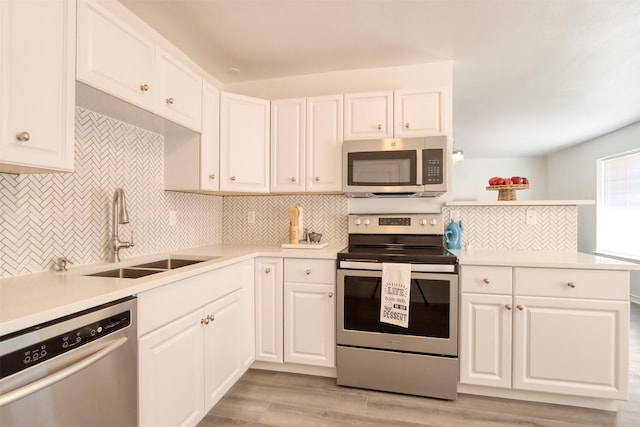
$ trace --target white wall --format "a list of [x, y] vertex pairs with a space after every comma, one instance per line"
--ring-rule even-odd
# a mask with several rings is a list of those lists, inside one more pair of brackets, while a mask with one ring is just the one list
[[517, 200], [544, 200], [548, 198], [546, 192], [546, 159], [542, 157], [524, 157], [520, 158], [465, 159], [462, 163], [453, 166], [453, 200], [462, 200], [496, 201], [499, 192], [486, 190], [488, 179], [494, 176], [507, 177], [516, 176], [527, 177], [530, 182], [530, 188], [526, 190], [520, 190], [516, 191]]
[[[640, 121], [619, 130], [551, 154], [547, 159], [547, 196], [552, 199], [576, 199], [595, 200], [597, 196], [597, 188], [596, 161], [601, 158], [640, 148]], [[582, 252], [593, 252], [596, 248], [596, 206], [580, 206], [578, 218], [578, 250]], [[640, 301], [640, 272], [632, 272], [631, 294]]]

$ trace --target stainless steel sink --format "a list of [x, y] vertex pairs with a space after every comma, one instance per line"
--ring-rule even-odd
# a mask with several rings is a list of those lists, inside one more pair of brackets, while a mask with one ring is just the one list
[[85, 276], [134, 279], [144, 277], [162, 272], [192, 265], [220, 257], [207, 257], [199, 259], [175, 258], [168, 258], [131, 266], [107, 270], [89, 274]]
[[143, 268], [162, 269], [166, 270], [169, 269], [174, 269], [207, 261], [202, 259], [198, 260], [188, 259], [168, 258], [170, 259], [165, 259], [132, 266], [132, 268]]
[[103, 271], [91, 274], [88, 274], [88, 276], [102, 277], [121, 278], [125, 278], [134, 279], [162, 272], [168, 270], [164, 269], [148, 269], [126, 268], [120, 268], [111, 270]]

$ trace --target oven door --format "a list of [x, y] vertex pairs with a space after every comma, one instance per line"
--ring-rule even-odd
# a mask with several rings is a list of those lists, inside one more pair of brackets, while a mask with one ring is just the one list
[[380, 314], [382, 271], [339, 269], [337, 279], [337, 345], [411, 352], [426, 354], [457, 356], [458, 274], [412, 272], [408, 328], [380, 322]]

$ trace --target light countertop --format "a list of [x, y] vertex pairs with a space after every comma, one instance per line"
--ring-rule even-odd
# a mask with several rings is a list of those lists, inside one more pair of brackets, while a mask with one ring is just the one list
[[584, 253], [576, 252], [523, 251], [497, 251], [469, 249], [471, 250], [449, 250], [458, 257], [460, 265], [475, 265], [546, 268], [565, 268], [611, 270], [640, 270], [640, 264], [621, 261], [611, 258]]
[[[142, 256], [124, 260], [119, 263], [103, 263], [74, 267], [63, 273], [49, 271], [0, 279], [0, 336], [4, 335], [83, 310], [171, 283], [177, 281], [259, 256], [265, 256], [299, 258], [334, 259], [343, 246], [331, 245], [323, 249], [283, 249], [278, 245], [240, 245], [221, 244]], [[204, 262], [135, 279], [92, 277], [85, 275], [101, 271], [134, 265], [167, 258], [169, 256], [200, 259], [210, 259]]]

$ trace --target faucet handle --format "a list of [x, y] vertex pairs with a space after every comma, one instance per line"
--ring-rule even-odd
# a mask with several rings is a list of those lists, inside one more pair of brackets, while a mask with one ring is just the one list
[[67, 270], [67, 266], [68, 264], [72, 264], [74, 263], [65, 256], [60, 256], [62, 257], [58, 257], [54, 258], [53, 263], [53, 270], [59, 272], [65, 271]]

